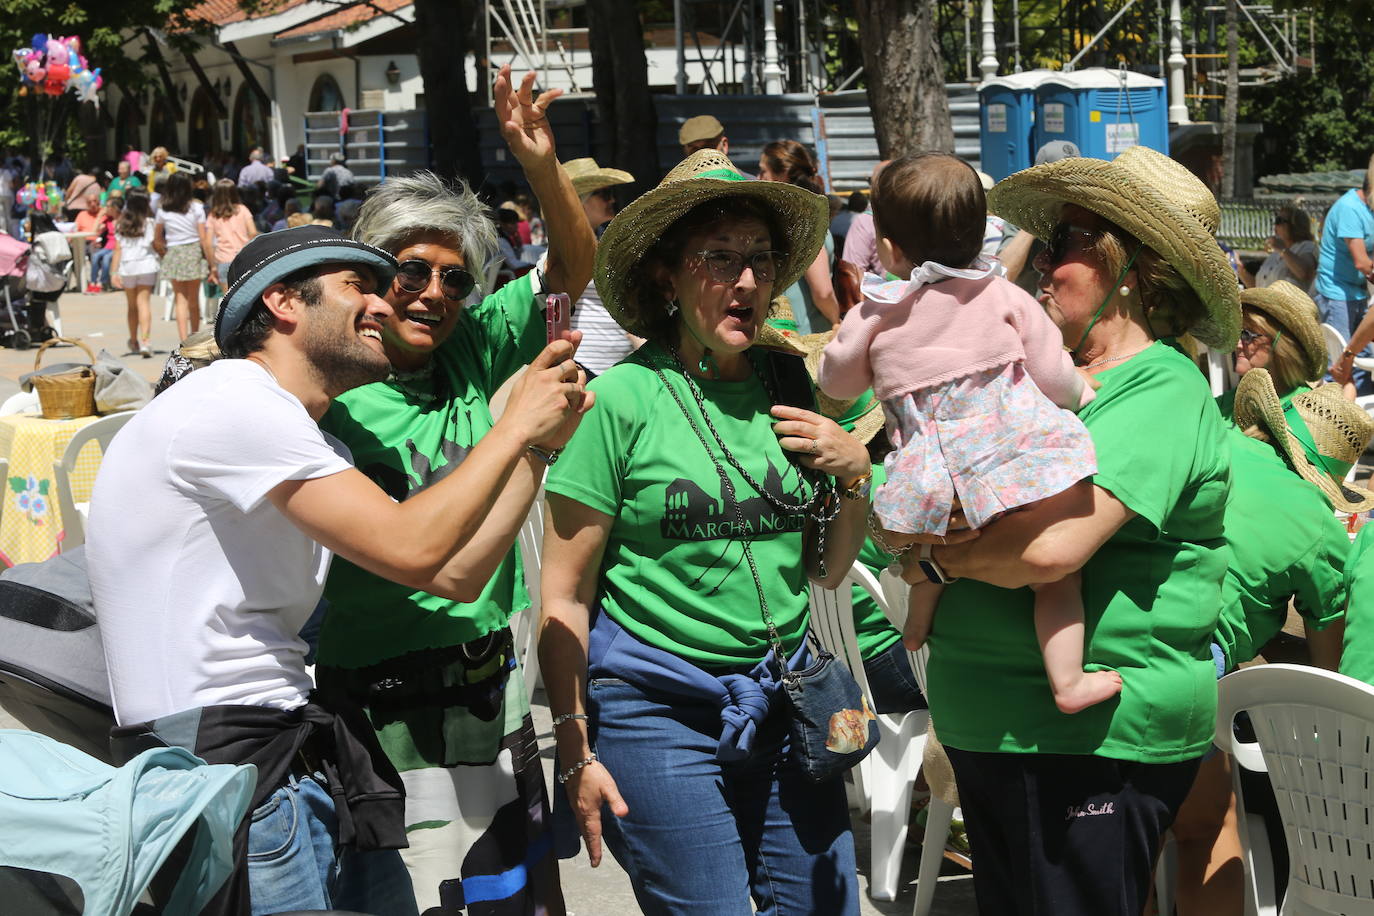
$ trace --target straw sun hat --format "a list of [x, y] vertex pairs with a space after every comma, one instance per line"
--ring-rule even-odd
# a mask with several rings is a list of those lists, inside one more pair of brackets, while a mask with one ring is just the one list
[[1374, 433], [1374, 419], [1360, 407], [1344, 398], [1339, 385], [1326, 384], [1292, 398], [1289, 410], [1285, 412], [1268, 371], [1262, 368], [1249, 371], [1242, 378], [1237, 389], [1234, 412], [1237, 425], [1244, 430], [1256, 424], [1266, 431], [1299, 475], [1322, 491], [1337, 509], [1351, 513], [1364, 512], [1374, 507], [1374, 492], [1345, 483], [1346, 474], [1363, 453]]
[[1014, 173], [995, 186], [988, 194], [989, 209], [1044, 241], [1050, 239], [1064, 204], [1074, 204], [1106, 218], [1152, 249], [1179, 272], [1203, 302], [1208, 314], [1189, 331], [1194, 338], [1222, 352], [1234, 348], [1240, 330], [1237, 279], [1214, 237], [1221, 214], [1216, 199], [1202, 182], [1179, 163], [1147, 147], [1135, 145], [1111, 161], [1089, 158], [1067, 158]]
[[622, 184], [632, 183], [634, 179], [631, 173], [623, 170], [598, 166], [594, 158], [586, 157], [563, 162], [562, 166], [569, 176], [576, 194], [581, 197], [604, 188]]
[[620, 325], [632, 333], [642, 334], [644, 330], [627, 312], [626, 306], [633, 294], [633, 275], [636, 265], [674, 222], [702, 202], [727, 197], [748, 197], [756, 200], [774, 214], [784, 237], [773, 241], [774, 246], [787, 253], [779, 263], [773, 289], [783, 290], [799, 279], [814, 259], [828, 230], [829, 206], [826, 198], [790, 184], [746, 179], [723, 154], [715, 150], [702, 150], [691, 155], [671, 170], [661, 183], [626, 206], [607, 226], [597, 248], [595, 282], [605, 307]]
[[[885, 424], [885, 416], [880, 402], [870, 389], [861, 396], [851, 399], [837, 399], [828, 396], [817, 386], [815, 392], [819, 412], [831, 419], [866, 445]], [[807, 370], [814, 382], [818, 377], [821, 354], [824, 347], [835, 337], [835, 330], [801, 336], [797, 341], [803, 354]]]
[[1298, 345], [1303, 355], [1303, 379], [1318, 379], [1325, 373], [1327, 366], [1327, 352], [1316, 305], [1306, 293], [1287, 281], [1279, 281], [1268, 287], [1243, 290], [1240, 294], [1240, 304], [1265, 313], [1281, 326], [1283, 332], [1291, 335]]

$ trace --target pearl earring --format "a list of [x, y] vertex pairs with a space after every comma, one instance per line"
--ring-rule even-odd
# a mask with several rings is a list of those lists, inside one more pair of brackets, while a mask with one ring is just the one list
[[1131, 292], [1131, 288], [1127, 285], [1123, 285], [1119, 288], [1119, 292], [1122, 297], [1129, 297]]

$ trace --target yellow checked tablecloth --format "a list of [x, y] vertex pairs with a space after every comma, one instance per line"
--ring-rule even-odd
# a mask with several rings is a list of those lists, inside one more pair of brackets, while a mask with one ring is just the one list
[[[0, 457], [7, 457], [9, 464], [3, 487], [3, 507], [0, 511], [0, 560], [7, 566], [45, 560], [58, 553], [64, 530], [53, 477], [53, 467], [77, 431], [98, 418], [94, 416], [67, 420], [51, 420], [30, 414], [0, 416]], [[74, 503], [88, 503], [101, 457], [100, 445], [93, 440], [83, 448], [71, 479]]]

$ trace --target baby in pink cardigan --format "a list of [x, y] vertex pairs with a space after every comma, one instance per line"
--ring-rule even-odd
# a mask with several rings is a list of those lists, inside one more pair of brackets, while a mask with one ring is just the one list
[[[874, 510], [888, 544], [902, 553], [926, 535], [945, 535], [952, 512], [961, 508], [971, 528], [981, 528], [999, 515], [1060, 493], [1096, 472], [1095, 453], [1087, 430], [1072, 413], [1093, 398], [1093, 391], [1064, 348], [1061, 333], [1034, 299], [998, 274], [992, 263], [980, 257], [986, 212], [985, 194], [974, 170], [953, 155], [924, 153], [894, 161], [881, 174], [873, 200], [879, 255], [889, 272], [910, 279], [887, 282], [866, 276], [863, 301], [849, 312], [822, 355], [818, 381], [825, 394], [838, 399], [855, 398], [871, 387], [882, 403], [894, 449], [884, 461], [887, 479], [874, 497]], [[1036, 587], [1035, 622], [1049, 680], [1059, 709], [1070, 714], [1118, 694], [1123, 681], [1115, 671], [1083, 671], [1084, 616], [1078, 575]], [[913, 650], [925, 641], [943, 585], [934, 580], [913, 585], [904, 642]]]

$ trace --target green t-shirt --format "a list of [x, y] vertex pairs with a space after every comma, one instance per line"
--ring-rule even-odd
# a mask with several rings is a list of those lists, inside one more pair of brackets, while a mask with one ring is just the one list
[[1292, 471], [1271, 445], [1251, 439], [1235, 429], [1228, 436], [1231, 445], [1232, 489], [1226, 512], [1226, 536], [1230, 553], [1216, 638], [1226, 655], [1228, 670], [1253, 659], [1266, 642], [1279, 632], [1285, 620], [1290, 596], [1299, 612], [1318, 630], [1342, 616], [1346, 594], [1343, 576], [1350, 545], [1348, 534], [1319, 490]]
[[124, 178], [116, 177], [111, 180], [106, 192], [113, 192], [118, 191], [126, 194], [128, 190], [143, 187], [143, 182], [135, 175], [131, 175], [128, 179]]
[[[859, 586], [853, 586], [853, 614], [859, 651], [862, 659], [871, 660], [889, 649], [901, 636], [901, 632], [894, 627], [869, 593]], [[872, 538], [866, 538], [858, 555], [858, 561], [876, 576], [880, 575], [893, 563], [893, 557], [876, 545]], [[872, 466], [872, 487], [875, 491], [885, 480], [885, 471], [883, 465], [876, 464]]]
[[[809, 617], [808, 581], [802, 558], [804, 515], [779, 512], [729, 464], [704, 421], [686, 381], [660, 345], [649, 343], [591, 382], [597, 401], [546, 478], [546, 489], [612, 517], [596, 595], [611, 618], [639, 639], [705, 668], [750, 665], [767, 655], [768, 642], [755, 583], [739, 537], [739, 525], [714, 463], [653, 367], [659, 365], [733, 485], [768, 605], [785, 649], [791, 653], [803, 638]], [[755, 481], [775, 496], [797, 503], [809, 492], [772, 431], [771, 398], [756, 374], [741, 382], [697, 380], [712, 424], [730, 451]]]
[[[428, 378], [392, 379], [350, 390], [335, 400], [320, 425], [350, 447], [355, 465], [398, 502], [440, 480], [453, 470], [493, 424], [488, 400], [514, 372], [534, 358], [547, 343], [543, 314], [527, 275], [510, 283], [461, 315], [449, 338], [435, 352]], [[340, 667], [361, 667], [421, 649], [458, 645], [505, 626], [511, 615], [530, 606], [517, 551], [509, 552], [474, 603], [459, 603], [382, 579], [336, 556], [324, 592], [330, 606], [320, 637], [319, 662]]]
[[1059, 712], [1053, 701], [1034, 627], [1032, 590], [1008, 590], [966, 579], [947, 587], [932, 625], [929, 669], [931, 711], [945, 744], [968, 751], [1083, 754], [1154, 763], [1177, 762], [1202, 755], [1211, 743], [1216, 709], [1215, 667], [1210, 654], [1226, 563], [1223, 524], [1229, 480], [1228, 449], [1221, 420], [1203, 377], [1187, 357], [1160, 341], [1128, 362], [1100, 373], [1097, 397], [1078, 414], [1094, 440], [1099, 470], [1093, 480], [1136, 513], [1089, 560], [1081, 572], [1086, 631], [1085, 663], [1118, 671], [1125, 681], [1122, 695], [1071, 716]]
[[[1235, 428], [1234, 415], [1234, 405], [1237, 389], [1233, 388], [1216, 397], [1215, 400], [1224, 420], [1229, 427]], [[1279, 399], [1285, 410], [1294, 396], [1311, 390], [1309, 386], [1300, 384], [1287, 393], [1280, 395]]]
[[1344, 580], [1348, 597], [1343, 648], [1339, 672], [1367, 683], [1374, 684], [1374, 558], [1364, 559], [1374, 547], [1374, 524], [1368, 524], [1360, 530], [1347, 557]]

